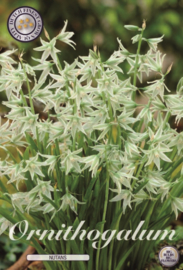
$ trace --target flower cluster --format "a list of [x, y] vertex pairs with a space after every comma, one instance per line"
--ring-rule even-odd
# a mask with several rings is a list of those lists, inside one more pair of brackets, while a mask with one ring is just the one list
[[[12, 184], [14, 188], [13, 194], [9, 194], [5, 186], [1, 184], [4, 194], [2, 198], [12, 205], [14, 217], [18, 217], [23, 212], [43, 219], [47, 213], [50, 223], [65, 212], [75, 218], [77, 214], [81, 218], [89, 213], [98, 205], [99, 211], [104, 211], [103, 221], [107, 218], [107, 204], [109, 209], [115, 204], [124, 216], [142, 205], [152, 204], [151, 210], [156, 209], [155, 204], [159, 201], [157, 217], [161, 217], [161, 208], [169, 213], [172, 208], [177, 217], [179, 210], [183, 211], [183, 202], [181, 190], [183, 173], [182, 165], [183, 143], [183, 135], [172, 129], [168, 121], [171, 115], [176, 117], [178, 123], [183, 115], [183, 81], [179, 82], [176, 93], [165, 95], [165, 90], [169, 91], [165, 84], [165, 78], [170, 70], [164, 74], [162, 70], [163, 57], [157, 48], [157, 44], [162, 41], [162, 37], [154, 39], [147, 39], [142, 36], [145, 29], [131, 26], [126, 26], [129, 30], [141, 32], [132, 38], [133, 43], [147, 42], [149, 49], [146, 54], [141, 55], [138, 47], [137, 55], [130, 53], [118, 38], [119, 49], [103, 62], [97, 48], [90, 50], [88, 56], [78, 58], [72, 64], [59, 62], [59, 50], [55, 47], [58, 39], [73, 47], [72, 33], [66, 31], [66, 24], [58, 36], [51, 40], [47, 34], [48, 41], [41, 40], [42, 46], [34, 49], [42, 53], [40, 59], [34, 59], [39, 63], [32, 68], [21, 60], [17, 66], [10, 56], [13, 52], [2, 53], [0, 57], [1, 72], [0, 81], [0, 91], [6, 90], [7, 100], [4, 104], [11, 110], [6, 116], [8, 120], [0, 126], [0, 133], [1, 149], [7, 153], [5, 160], [0, 160], [0, 178], [6, 177], [8, 184]], [[156, 71], [158, 79], [147, 83], [145, 87], [136, 87], [136, 78], [142, 83], [143, 73], [148, 74], [152, 71]], [[37, 102], [48, 117], [43, 121], [33, 107]], [[139, 104], [135, 96], [137, 90], [148, 100], [146, 104]], [[10, 220], [6, 217], [1, 219], [1, 233], [9, 226]], [[129, 70], [126, 74], [122, 67], [126, 61], [129, 66]], [[10, 152], [10, 145], [17, 151], [17, 157]], [[27, 92], [21, 91], [26, 84]], [[26, 192], [21, 190], [23, 182]], [[104, 201], [104, 208], [98, 203]]]

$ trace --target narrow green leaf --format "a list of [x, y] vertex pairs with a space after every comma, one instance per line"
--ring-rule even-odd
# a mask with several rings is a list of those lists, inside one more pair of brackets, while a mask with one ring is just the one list
[[37, 146], [33, 139], [32, 138], [27, 132], [26, 134], [26, 138], [29, 144], [31, 145], [32, 149], [34, 149], [37, 153], [39, 151]]
[[122, 254], [122, 257], [117, 266], [115, 270], [121, 270], [121, 268], [128, 257], [133, 250], [135, 242], [128, 251], [124, 254]]

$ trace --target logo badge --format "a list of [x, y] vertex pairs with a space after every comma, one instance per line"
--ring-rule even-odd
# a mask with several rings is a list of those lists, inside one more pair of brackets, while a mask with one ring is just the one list
[[159, 260], [162, 265], [167, 267], [171, 267], [177, 264], [179, 260], [179, 254], [177, 250], [177, 249], [171, 246], [168, 246], [164, 247], [160, 250], [159, 255]]
[[25, 6], [15, 9], [10, 15], [7, 24], [8, 30], [12, 37], [18, 41], [23, 42], [29, 42], [34, 40], [38, 38], [42, 31], [43, 25], [43, 21], [38, 11], [31, 7]]

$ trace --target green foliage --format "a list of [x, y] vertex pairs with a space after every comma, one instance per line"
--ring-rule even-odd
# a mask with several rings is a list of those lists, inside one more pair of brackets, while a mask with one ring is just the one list
[[22, 243], [18, 243], [10, 240], [8, 236], [4, 235], [0, 237], [0, 269], [2, 270], [6, 269], [12, 264], [17, 261], [18, 257], [20, 257], [26, 248], [26, 245]]

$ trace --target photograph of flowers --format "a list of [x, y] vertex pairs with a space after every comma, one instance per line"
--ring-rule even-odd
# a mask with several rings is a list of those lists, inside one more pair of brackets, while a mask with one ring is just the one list
[[131, 0], [127, 1], [117, 0], [24, 0], [0, 0], [0, 270], [148, 270], [183, 269], [183, 64], [183, 30], [183, 0], [173, 0]]

